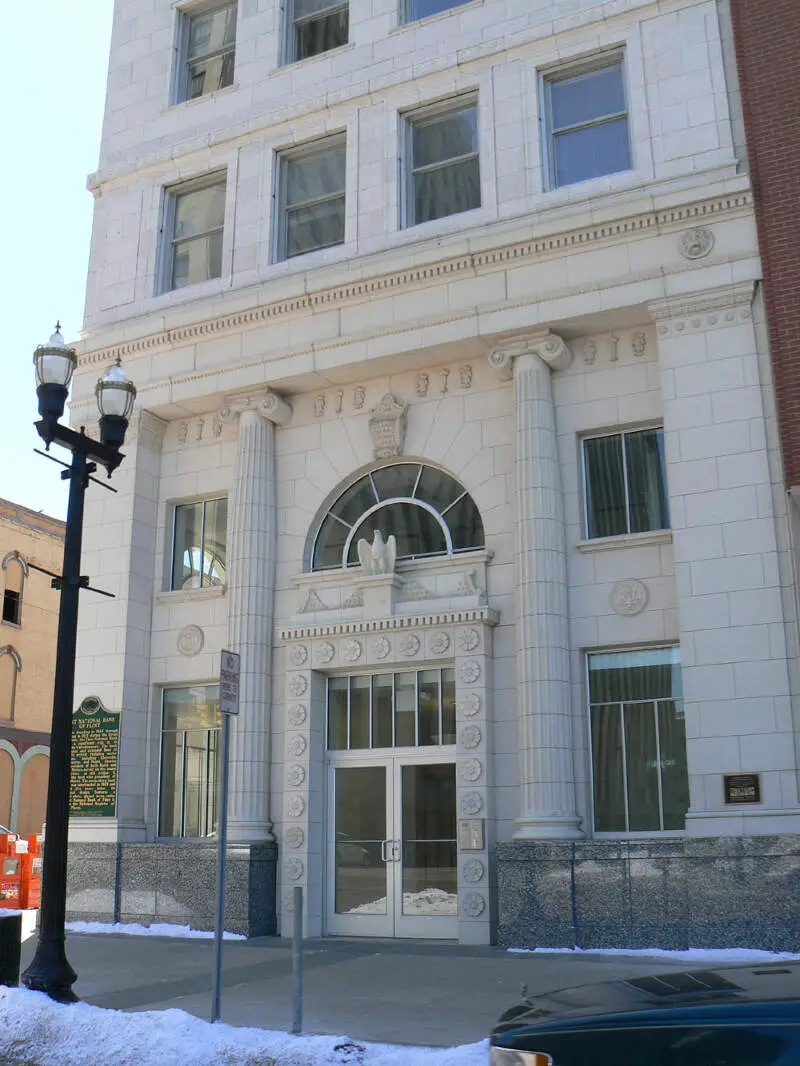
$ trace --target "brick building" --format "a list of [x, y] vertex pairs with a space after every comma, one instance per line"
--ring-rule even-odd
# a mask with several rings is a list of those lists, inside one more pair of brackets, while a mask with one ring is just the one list
[[97, 372], [119, 355], [140, 396], [114, 499], [90, 495], [84, 568], [117, 599], [82, 605], [76, 700], [92, 695], [122, 714], [117, 817], [72, 825], [70, 909], [73, 916], [212, 921], [219, 721], [216, 681], [223, 646], [242, 654], [242, 709], [232, 733], [229, 927], [256, 934], [291, 929], [292, 886], [305, 887], [308, 934], [435, 937], [512, 944], [795, 946], [783, 915], [800, 846], [792, 567], [751, 190], [727, 0], [530, 0], [181, 3], [117, 2], [100, 164], [90, 183], [96, 202], [86, 313], [73, 392], [73, 419], [91, 418]]
[[41, 832], [45, 816], [59, 596], [51, 587], [49, 578], [33, 569], [36, 565], [59, 574], [63, 552], [64, 522], [0, 498], [0, 588], [2, 595], [2, 616], [0, 620], [0, 824], [23, 835]]

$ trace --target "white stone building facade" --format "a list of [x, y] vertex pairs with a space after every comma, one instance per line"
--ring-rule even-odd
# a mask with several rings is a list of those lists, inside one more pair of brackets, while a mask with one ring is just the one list
[[[469, 942], [622, 944], [787, 943], [772, 902], [790, 890], [800, 850], [795, 598], [752, 205], [725, 0], [413, 0], [350, 0], [349, 4], [127, 0], [116, 5], [100, 166], [90, 180], [96, 208], [85, 319], [73, 394], [72, 421], [90, 419], [95, 378], [117, 355], [140, 392], [114, 495], [96, 492], [87, 504], [84, 571], [117, 599], [82, 603], [76, 702], [91, 694], [122, 713], [117, 818], [72, 823], [72, 914], [211, 921], [217, 734], [214, 687], [224, 646], [242, 655], [242, 711], [232, 728], [230, 925], [256, 934], [290, 929], [292, 887], [304, 886], [308, 935], [432, 936]], [[376, 529], [397, 539], [397, 564], [369, 574], [356, 550]], [[734, 867], [756, 901], [746, 929], [725, 881]]]

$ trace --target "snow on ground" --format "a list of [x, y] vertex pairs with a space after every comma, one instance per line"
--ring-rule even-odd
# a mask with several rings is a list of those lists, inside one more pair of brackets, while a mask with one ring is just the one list
[[[124, 934], [138, 936], [147, 936], [212, 939], [214, 935], [213, 931], [194, 930], [190, 926], [166, 923], [154, 923], [148, 926], [138, 924], [87, 922], [75, 921], [66, 923], [66, 928], [68, 932], [98, 934]], [[226, 940], [246, 940], [244, 935], [225, 931], [222, 937]]]
[[643, 957], [648, 958], [661, 958], [667, 961], [683, 961], [691, 963], [741, 964], [786, 961], [800, 961], [800, 954], [770, 952], [756, 949], [714, 949], [694, 948], [682, 951], [661, 949], [597, 949], [536, 947], [535, 949], [509, 948], [509, 952], [519, 954], [575, 954]]
[[448, 1049], [415, 1048], [363, 1043], [335, 1036], [292, 1036], [286, 1033], [208, 1023], [177, 1009], [134, 1013], [105, 1010], [82, 1003], [65, 1006], [54, 1003], [41, 993], [0, 987], [0, 1061], [5, 1066], [138, 1066], [271, 1066], [358, 1066], [487, 1066], [487, 1042]]

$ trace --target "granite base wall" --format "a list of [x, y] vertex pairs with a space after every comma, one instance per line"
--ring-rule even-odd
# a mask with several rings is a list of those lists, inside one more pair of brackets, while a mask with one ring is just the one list
[[498, 943], [503, 947], [662, 948], [669, 949], [742, 947], [797, 952], [800, 948], [800, 924], [796, 918], [800, 895], [800, 838], [791, 836], [741, 838], [691, 838], [660, 841], [580, 842], [573, 843], [514, 841], [496, 845]]
[[[69, 847], [67, 895], [67, 921], [90, 921], [188, 924], [197, 929], [210, 930], [214, 928], [216, 881], [216, 844], [197, 844], [73, 843]], [[276, 892], [277, 850], [276, 843], [229, 847], [226, 875], [225, 929], [252, 937], [277, 934]]]

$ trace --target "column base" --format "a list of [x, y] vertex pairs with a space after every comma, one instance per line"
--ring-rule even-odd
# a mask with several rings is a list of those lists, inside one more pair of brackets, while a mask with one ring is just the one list
[[585, 835], [581, 828], [581, 820], [576, 814], [541, 814], [534, 812], [527, 812], [516, 820], [517, 827], [513, 835], [514, 840], [562, 839], [583, 839]]
[[237, 820], [228, 818], [227, 831], [227, 841], [229, 845], [242, 844], [260, 844], [264, 843], [273, 844], [277, 842], [273, 830], [273, 825], [272, 821], [264, 822], [259, 821]]

